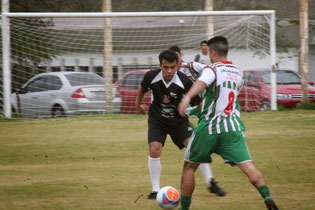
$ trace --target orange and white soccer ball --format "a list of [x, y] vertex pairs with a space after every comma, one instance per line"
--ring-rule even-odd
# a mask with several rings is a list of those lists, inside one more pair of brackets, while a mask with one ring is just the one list
[[173, 209], [177, 207], [179, 203], [180, 199], [180, 195], [177, 189], [171, 186], [166, 186], [162, 188], [161, 188], [157, 195], [156, 199], [160, 207], [164, 209]]

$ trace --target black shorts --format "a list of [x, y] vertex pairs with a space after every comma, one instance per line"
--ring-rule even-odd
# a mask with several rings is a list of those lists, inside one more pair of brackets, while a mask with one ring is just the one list
[[167, 136], [167, 134], [169, 134], [174, 144], [180, 149], [181, 149], [185, 147], [183, 143], [184, 141], [192, 135], [193, 129], [190, 124], [188, 120], [182, 122], [173, 127], [169, 127], [153, 121], [149, 120], [148, 125], [148, 142], [150, 142], [157, 141], [161, 143], [163, 147]]

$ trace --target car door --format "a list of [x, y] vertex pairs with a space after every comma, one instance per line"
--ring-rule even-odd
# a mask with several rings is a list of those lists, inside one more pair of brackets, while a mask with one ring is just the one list
[[55, 76], [46, 75], [46, 76], [37, 77], [32, 81], [27, 84], [19, 92], [19, 97], [22, 117], [46, 117], [50, 116], [52, 102], [58, 97], [58, 92], [57, 90], [61, 88], [62, 84], [59, 78]]
[[39, 101], [38, 103], [40, 92], [44, 91], [43, 90], [43, 87], [45, 79], [44, 77], [38, 77], [33, 80], [24, 86], [19, 92], [18, 97], [19, 97], [21, 113], [22, 117], [37, 117], [38, 112], [40, 112]]
[[41, 90], [38, 94], [38, 98], [37, 105], [38, 106], [40, 110], [37, 114], [39, 116], [45, 117], [49, 117], [51, 116], [51, 112], [52, 106], [54, 102], [55, 101], [60, 98], [62, 98], [61, 92], [59, 90], [62, 86], [62, 82], [58, 76], [54, 76], [50, 75], [44, 77], [44, 83], [42, 87], [42, 92]]
[[137, 92], [139, 86], [142, 80], [143, 76], [143, 74], [128, 74], [120, 83], [121, 90], [120, 88], [120, 93], [122, 100], [121, 108], [123, 113], [134, 113], [136, 112], [135, 103]]

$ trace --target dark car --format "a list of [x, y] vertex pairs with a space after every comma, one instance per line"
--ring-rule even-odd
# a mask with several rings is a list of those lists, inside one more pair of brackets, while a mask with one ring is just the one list
[[[238, 97], [241, 107], [242, 111], [253, 111], [270, 109], [271, 99], [270, 94], [270, 70], [243, 70], [244, 85]], [[293, 108], [297, 106], [297, 104], [301, 102], [302, 95], [301, 78], [299, 74], [295, 71], [289, 70], [277, 70], [276, 73], [277, 87], [276, 85], [277, 100], [277, 104], [281, 106], [289, 108]], [[311, 86], [315, 83], [309, 82], [308, 90], [309, 94], [309, 100], [315, 103], [315, 87]]]
[[[146, 72], [150, 71], [148, 70], [136, 70], [125, 73], [120, 79], [119, 79], [115, 82], [114, 87], [116, 88], [115, 93], [115, 99], [114, 97], [115, 105], [114, 109], [116, 113], [119, 108], [121, 113], [131, 114], [138, 113], [135, 104], [136, 97], [139, 86]], [[151, 102], [151, 96], [150, 92], [147, 92], [144, 96], [141, 104], [145, 104], [149, 106]], [[116, 107], [119, 103], [117, 102], [120, 102], [120, 108]]]

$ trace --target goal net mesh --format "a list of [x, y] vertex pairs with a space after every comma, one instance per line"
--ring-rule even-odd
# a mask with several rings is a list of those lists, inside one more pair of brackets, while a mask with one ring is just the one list
[[[134, 104], [136, 91], [146, 71], [137, 71], [159, 68], [158, 54], [173, 45], [180, 47], [185, 61], [193, 61], [196, 54], [200, 52], [200, 42], [214, 36], [225, 36], [229, 42], [229, 48], [228, 58], [242, 70], [251, 69], [265, 69], [270, 67], [270, 21], [269, 16], [258, 15], [242, 16], [223, 16], [208, 16], [139, 17], [111, 17], [112, 39], [112, 78], [106, 78], [104, 72], [109, 70], [103, 68], [107, 61], [104, 57], [104, 49], [108, 49], [104, 40], [104, 17], [68, 18], [38, 18], [20, 17], [10, 18], [11, 54], [10, 58], [12, 86], [11, 104], [13, 112], [13, 117], [45, 117], [76, 114], [97, 113], [103, 113], [108, 111], [105, 99], [107, 84], [112, 84], [113, 95], [112, 100], [113, 112], [122, 113], [137, 113]], [[244, 92], [240, 102], [243, 110], [250, 111], [260, 110], [262, 101], [255, 100], [253, 93]], [[0, 93], [0, 111], [3, 115], [3, 71], [1, 62]], [[30, 83], [30, 79], [43, 73], [58, 78], [38, 79]], [[81, 72], [91, 73], [101, 76], [96, 77], [79, 74]], [[65, 76], [55, 72], [71, 72], [75, 75]], [[146, 95], [144, 102], [149, 103], [151, 95]], [[213, 33], [207, 29], [210, 24], [213, 28]], [[101, 84], [100, 79], [104, 79], [103, 85]]]

